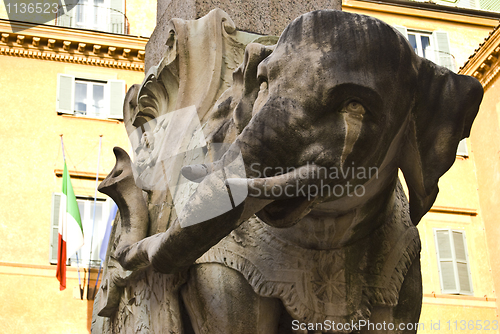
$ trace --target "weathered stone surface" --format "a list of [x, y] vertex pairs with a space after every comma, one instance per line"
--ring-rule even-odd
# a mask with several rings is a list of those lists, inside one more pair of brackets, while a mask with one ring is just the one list
[[165, 51], [165, 36], [168, 36], [167, 24], [171, 18], [180, 18], [186, 20], [193, 20], [203, 17], [216, 7], [225, 11], [234, 22], [237, 29], [241, 31], [245, 31], [262, 35], [270, 35], [279, 36], [286, 26], [294, 19], [304, 13], [321, 9], [341, 10], [341, 0], [319, 0], [307, 1], [285, 0], [235, 0], [159, 0], [157, 11], [157, 25], [146, 47], [145, 67], [147, 72], [149, 68], [159, 62]]
[[[94, 308], [108, 319], [95, 315], [93, 333], [133, 332], [138, 333], [308, 333], [300, 323], [358, 323], [362, 321], [397, 324], [418, 322], [422, 297], [420, 265], [420, 241], [416, 225], [432, 205], [438, 192], [437, 181], [452, 166], [459, 141], [468, 135], [482, 98], [482, 87], [476, 79], [459, 75], [416, 55], [404, 37], [387, 24], [367, 16], [326, 10], [306, 13], [288, 25], [276, 46], [264, 37], [248, 45], [251, 35], [238, 35], [224, 12], [215, 10], [199, 21], [174, 20], [167, 38], [168, 49], [158, 67], [152, 67], [142, 85], [133, 87], [127, 96], [124, 112], [126, 127], [134, 147], [134, 163], [124, 167], [124, 158], [102, 184], [114, 185], [133, 170], [136, 184], [121, 183], [108, 193], [117, 200], [122, 220], [116, 222], [108, 257], [103, 285]], [[131, 214], [145, 211], [137, 187], [144, 189], [149, 219], [143, 218], [143, 227]], [[410, 194], [409, 203], [398, 180], [398, 169], [402, 169]], [[348, 333], [352, 330], [324, 327], [322, 333]], [[241, 63], [230, 79], [229, 70], [239, 59]], [[147, 225], [149, 236], [135, 243]]]
[[284, 29], [293, 19], [306, 12], [322, 9], [330, 9], [341, 10], [341, 1], [337, 0], [314, 0], [310, 1], [282, 0], [238, 0], [234, 1], [226, 0], [188, 0], [184, 1], [174, 0], [159, 0], [157, 8], [157, 23], [164, 20], [168, 20], [172, 18], [193, 19], [197, 19], [202, 17], [215, 8], [219, 8], [225, 11], [233, 20], [239, 30], [246, 31], [263, 35], [274, 35], [279, 36]]

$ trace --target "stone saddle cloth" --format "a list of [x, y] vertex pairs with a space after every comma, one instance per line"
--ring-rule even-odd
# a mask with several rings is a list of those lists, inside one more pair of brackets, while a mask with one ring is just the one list
[[420, 241], [418, 231], [409, 218], [407, 201], [396, 201], [393, 217], [366, 238], [340, 249], [324, 250], [305, 249], [282, 240], [272, 233], [272, 229], [255, 217], [242, 225], [201, 257], [196, 263], [221, 263], [242, 273], [257, 294], [266, 297], [280, 298], [293, 319], [308, 323], [321, 323], [326, 320], [338, 323], [356, 323], [360, 320], [368, 320], [373, 306], [378, 305], [397, 306], [399, 292], [406, 274], [413, 261], [418, 259], [420, 248]]

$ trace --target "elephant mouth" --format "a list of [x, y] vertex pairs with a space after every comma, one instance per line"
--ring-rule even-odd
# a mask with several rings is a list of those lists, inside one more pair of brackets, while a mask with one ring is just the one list
[[271, 203], [255, 214], [257, 217], [267, 224], [274, 227], [281, 228], [290, 227], [294, 225], [310, 212], [315, 202], [317, 201], [316, 198], [310, 199], [306, 197], [296, 197], [296, 198], [277, 200]]

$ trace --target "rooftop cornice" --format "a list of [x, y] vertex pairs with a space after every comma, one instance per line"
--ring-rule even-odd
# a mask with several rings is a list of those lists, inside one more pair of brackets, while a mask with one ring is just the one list
[[462, 74], [470, 75], [478, 79], [485, 89], [491, 81], [497, 76], [500, 70], [500, 25], [490, 33], [490, 34], [469, 59], [464, 66], [460, 69], [459, 73]]
[[140, 71], [144, 70], [145, 45], [149, 39], [142, 37], [105, 33], [93, 31], [48, 25], [37, 25], [29, 23], [0, 19], [0, 55], [14, 56], [68, 62], [97, 66], [109, 67]]

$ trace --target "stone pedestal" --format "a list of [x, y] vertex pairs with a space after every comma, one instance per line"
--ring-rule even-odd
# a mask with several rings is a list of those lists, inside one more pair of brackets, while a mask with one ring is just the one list
[[307, 12], [322, 9], [334, 9], [341, 10], [341, 0], [314, 0], [308, 1], [286, 0], [158, 0], [157, 15], [157, 25], [147, 45], [146, 50], [145, 68], [146, 72], [159, 61], [166, 50], [165, 42], [168, 37], [167, 24], [170, 19], [177, 18], [188, 20], [199, 19], [215, 8], [219, 8], [227, 12], [236, 25], [237, 29], [262, 35], [272, 35], [279, 36], [285, 27], [295, 18]]

